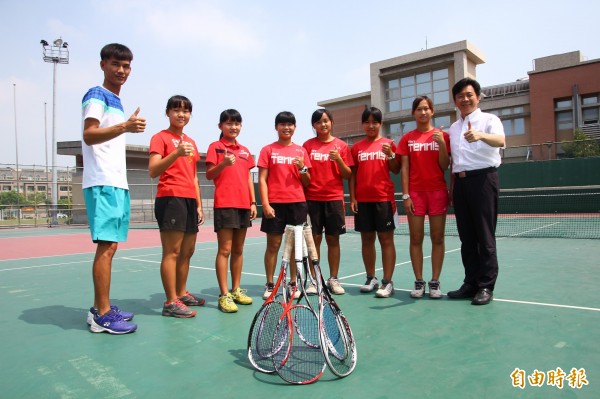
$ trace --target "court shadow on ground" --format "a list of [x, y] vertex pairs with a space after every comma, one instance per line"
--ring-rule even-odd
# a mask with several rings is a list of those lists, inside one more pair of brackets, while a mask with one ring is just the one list
[[[62, 305], [52, 305], [43, 307], [27, 309], [22, 312], [19, 319], [30, 324], [45, 325], [54, 325], [65, 330], [87, 330], [88, 327], [85, 321], [87, 317], [88, 308], [75, 308]], [[164, 299], [164, 294], [160, 293], [158, 294], [152, 294], [149, 299], [126, 299], [122, 300], [112, 299], [112, 304], [117, 306], [122, 309], [132, 312], [136, 315], [143, 315], [160, 316]]]
[[19, 319], [30, 324], [43, 325], [54, 325], [65, 330], [87, 330], [88, 327], [85, 321], [87, 316], [88, 309], [67, 307], [62, 305], [52, 305], [43, 307], [24, 310], [19, 317]]
[[[375, 298], [375, 292], [369, 293], [361, 293], [359, 287], [347, 286], [345, 288], [346, 293], [341, 296], [333, 296], [337, 303], [339, 297], [350, 296], [370, 301], [372, 304], [368, 308], [375, 310], [381, 310], [414, 304], [416, 300], [410, 296], [408, 292], [396, 290], [393, 295], [388, 298]], [[343, 305], [340, 304], [340, 306], [343, 312]]]

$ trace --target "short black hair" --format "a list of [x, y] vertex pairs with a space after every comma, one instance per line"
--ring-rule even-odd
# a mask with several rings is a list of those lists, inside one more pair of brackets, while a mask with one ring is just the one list
[[192, 104], [190, 100], [186, 97], [181, 95], [175, 95], [170, 98], [169, 99], [166, 106], [166, 112], [167, 112], [172, 109], [183, 107], [184, 109], [189, 110], [190, 114], [192, 111]]
[[283, 111], [279, 113], [278, 113], [275, 119], [275, 125], [279, 124], [280, 123], [290, 123], [294, 125], [296, 125], [296, 119], [293, 113], [288, 111]]
[[434, 108], [432, 100], [428, 97], [424, 95], [420, 95], [422, 96], [418, 96], [413, 100], [412, 107], [412, 112], [410, 113], [414, 114], [414, 113], [422, 101], [426, 101], [429, 107], [434, 112]]
[[320, 108], [315, 111], [314, 112], [311, 117], [311, 125], [313, 125], [320, 120], [325, 113], [333, 124], [333, 118], [332, 113], [328, 110], [324, 108]]
[[132, 51], [126, 46], [121, 44], [115, 43], [105, 45], [101, 50], [100, 55], [102, 61], [105, 61], [111, 58], [121, 61], [132, 61], [133, 57]]
[[470, 78], [467, 77], [462, 79], [455, 84], [452, 89], [453, 96], [453, 100], [455, 98], [457, 94], [461, 92], [465, 87], [471, 85], [475, 91], [475, 95], [476, 94], [478, 98], [481, 94], [481, 87], [479, 83], [474, 79]]
[[368, 121], [369, 116], [373, 116], [373, 118], [376, 122], [381, 123], [382, 121], [382, 114], [381, 110], [375, 107], [366, 107], [362, 114], [361, 118], [361, 122], [364, 123]]
[[242, 117], [239, 111], [238, 111], [234, 109], [228, 109], [223, 111], [220, 115], [219, 124], [229, 121], [242, 123]]

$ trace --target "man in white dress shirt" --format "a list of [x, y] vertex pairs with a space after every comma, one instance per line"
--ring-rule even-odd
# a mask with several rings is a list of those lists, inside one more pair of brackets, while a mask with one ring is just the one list
[[460, 113], [460, 117], [449, 129], [452, 158], [452, 169], [450, 190], [461, 244], [461, 256], [465, 272], [464, 284], [457, 290], [448, 292], [448, 297], [455, 299], [473, 298], [471, 303], [475, 305], [484, 305], [491, 302], [498, 273], [498, 265], [495, 234], [498, 210], [499, 181], [497, 171], [501, 163], [499, 148], [505, 147], [505, 136], [503, 126], [499, 118], [492, 114], [482, 112], [478, 107], [481, 97], [481, 87], [475, 79], [465, 78], [454, 84], [452, 91], [455, 104]]

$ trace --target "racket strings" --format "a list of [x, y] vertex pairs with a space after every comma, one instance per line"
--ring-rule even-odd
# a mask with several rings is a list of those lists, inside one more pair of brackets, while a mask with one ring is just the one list
[[277, 351], [272, 357], [275, 369], [282, 379], [290, 383], [299, 384], [307, 384], [315, 381], [323, 374], [326, 364], [323, 354], [319, 344], [319, 333], [318, 320], [311, 308], [301, 305], [291, 307], [287, 316], [280, 320], [274, 337], [286, 337], [288, 344], [285, 350]]

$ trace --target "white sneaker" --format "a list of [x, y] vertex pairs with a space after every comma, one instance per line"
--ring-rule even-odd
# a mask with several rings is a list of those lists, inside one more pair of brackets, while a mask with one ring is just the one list
[[414, 289], [410, 292], [410, 296], [413, 298], [422, 298], [425, 292], [426, 282], [422, 280], [416, 280], [414, 283]]
[[265, 290], [263, 295], [262, 298], [264, 300], [268, 299], [271, 294], [272, 293], [274, 288], [274, 284], [272, 283], [269, 283], [265, 284]]
[[315, 283], [311, 282], [305, 292], [306, 292], [307, 295], [316, 295], [318, 294], [317, 287]]
[[393, 286], [393, 281], [385, 282], [385, 280], [382, 280], [382, 283], [380, 287], [376, 292], [375, 296], [379, 298], [387, 298], [393, 295], [394, 291]]
[[434, 299], [438, 299], [442, 297], [442, 293], [440, 287], [440, 282], [436, 280], [432, 280], [428, 282], [429, 288], [429, 297]]
[[367, 277], [367, 279], [364, 285], [360, 287], [360, 292], [366, 293], [371, 292], [375, 289], [377, 289], [379, 286], [377, 278], [373, 276], [374, 277]]
[[299, 298], [301, 294], [300, 289], [296, 289], [295, 292], [294, 291], [294, 290], [296, 284], [295, 281], [292, 285], [292, 283], [288, 283], [288, 293], [291, 295], [293, 291], [294, 293], [294, 294], [293, 297], [294, 299], [298, 299]]
[[345, 290], [344, 289], [341, 285], [338, 279], [333, 277], [330, 277], [327, 282], [328, 285], [331, 292], [336, 295], [341, 295], [345, 294]]

